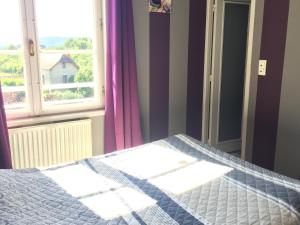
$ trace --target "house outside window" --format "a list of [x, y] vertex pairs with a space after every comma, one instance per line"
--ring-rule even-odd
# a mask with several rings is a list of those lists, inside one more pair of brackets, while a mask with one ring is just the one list
[[61, 54], [42, 54], [41, 56], [40, 65], [41, 71], [43, 75], [46, 79], [45, 79], [43, 84], [49, 85], [54, 84], [71, 83], [75, 82], [74, 78], [78, 73], [80, 70], [80, 68], [76, 63], [69, 55]]

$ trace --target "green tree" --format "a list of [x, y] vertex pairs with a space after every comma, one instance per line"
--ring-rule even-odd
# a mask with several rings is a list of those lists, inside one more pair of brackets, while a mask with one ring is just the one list
[[92, 40], [88, 38], [71, 38], [67, 40], [66, 40], [64, 44], [62, 46], [58, 46], [57, 49], [64, 49], [81, 50], [92, 49]]
[[82, 54], [80, 55], [73, 55], [71, 56], [75, 63], [79, 66], [79, 70], [75, 78], [75, 81], [78, 82], [89, 82], [93, 81], [93, 72], [92, 70], [93, 66], [93, 62], [92, 55], [90, 54], [86, 54], [82, 55]]
[[5, 47], [6, 50], [17, 50], [21, 47], [16, 45], [11, 44]]
[[22, 75], [23, 73], [23, 66], [22, 64], [21, 57], [17, 55], [0, 55], [0, 72], [9, 74], [14, 75]]

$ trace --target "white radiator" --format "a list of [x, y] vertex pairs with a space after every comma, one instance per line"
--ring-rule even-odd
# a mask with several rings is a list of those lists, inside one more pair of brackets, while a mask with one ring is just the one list
[[92, 156], [92, 146], [91, 123], [91, 119], [85, 119], [76, 121], [56, 123], [11, 129], [9, 129], [9, 134], [12, 158], [13, 166], [14, 169], [18, 169], [40, 167], [45, 167], [77, 160], [87, 158]]

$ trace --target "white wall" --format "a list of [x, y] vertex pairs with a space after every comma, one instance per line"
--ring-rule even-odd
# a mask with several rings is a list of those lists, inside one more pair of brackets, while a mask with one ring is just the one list
[[150, 59], [149, 61], [150, 53], [149, 48], [150, 43], [149, 20], [148, 5], [148, 1], [140, 0], [133, 0], [134, 27], [135, 29], [135, 41], [137, 64], [138, 86], [139, 99], [140, 101], [141, 119], [141, 123], [143, 135], [145, 141], [149, 141], [150, 129], [150, 122], [149, 118], [150, 108], [150, 86], [149, 88], [150, 80], [150, 71], [149, 67]]
[[181, 133], [186, 133], [187, 90], [188, 68], [188, 53], [189, 31], [189, 15], [190, 1], [184, 0], [173, 0], [172, 11], [170, 18], [170, 73], [169, 77], [170, 82], [169, 87], [169, 135], [173, 135]]
[[300, 31], [299, 27], [300, 17], [300, 0], [290, 0], [290, 7], [288, 27], [286, 48], [284, 69], [281, 96], [278, 130], [277, 144], [275, 166], [276, 171], [289, 176], [297, 178], [300, 178]]
[[91, 117], [92, 121], [92, 138], [93, 156], [95, 156], [100, 155], [104, 153], [104, 116], [97, 116], [95, 117]]

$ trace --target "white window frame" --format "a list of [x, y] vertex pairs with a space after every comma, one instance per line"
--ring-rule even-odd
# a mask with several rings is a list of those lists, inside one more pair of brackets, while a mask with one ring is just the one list
[[[99, 110], [104, 108], [104, 42], [103, 15], [103, 0], [94, 0], [94, 15], [95, 19], [94, 26], [94, 31], [93, 50], [59, 50], [60, 54], [64, 51], [73, 54], [77, 52], [83, 53], [86, 51], [93, 54], [93, 64], [94, 66], [93, 71], [97, 74], [94, 74], [94, 81], [90, 83], [94, 85], [94, 96], [96, 96], [95, 101], [75, 103], [76, 104], [60, 104], [48, 106], [43, 103], [42, 78], [40, 74], [39, 61], [39, 54], [40, 52], [37, 33], [35, 5], [36, 0], [20, 0], [20, 14], [22, 23], [24, 54], [25, 73], [24, 74], [26, 94], [26, 107], [22, 109], [6, 109], [6, 112], [9, 118], [15, 119], [49, 115], [64, 113], [69, 113], [93, 110]], [[29, 40], [34, 41], [34, 56], [30, 56], [29, 51]], [[51, 52], [48, 49], [47, 52]]]

